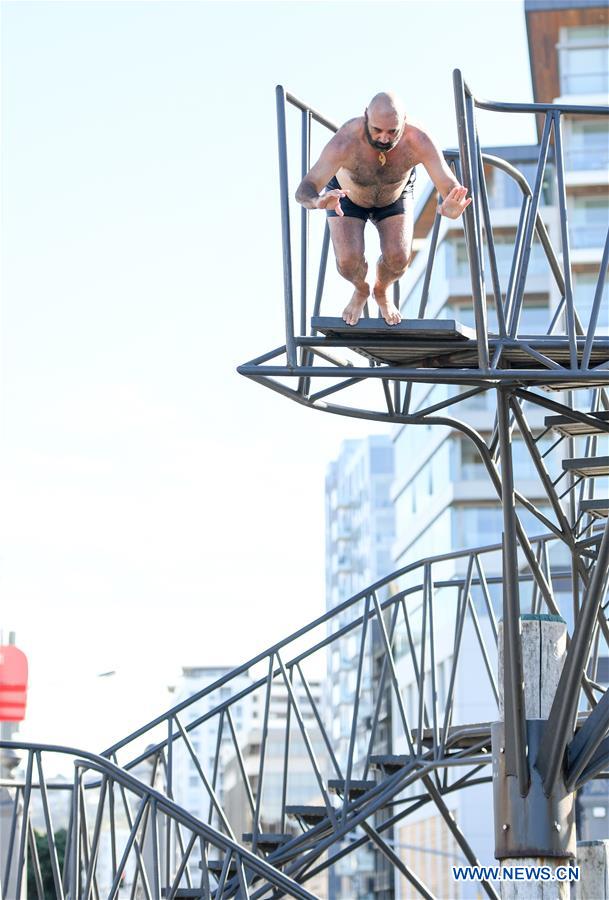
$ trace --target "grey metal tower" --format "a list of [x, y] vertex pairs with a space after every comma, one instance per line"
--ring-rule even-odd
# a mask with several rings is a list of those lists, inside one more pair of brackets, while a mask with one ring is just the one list
[[[314, 291], [310, 290], [311, 259], [307, 211], [301, 211], [296, 255], [290, 220], [286, 116], [290, 106], [299, 111], [302, 172], [308, 171], [311, 127], [335, 128], [331, 122], [281, 88], [277, 90], [282, 214], [286, 343], [238, 367], [243, 375], [306, 407], [340, 415], [417, 427], [448, 425], [474, 446], [503, 505], [503, 541], [424, 557], [371, 585], [97, 755], [66, 748], [11, 743], [23, 756], [23, 776], [5, 785], [10, 807], [1, 881], [4, 898], [20, 897], [28, 869], [39, 897], [44, 896], [42, 848], [48, 852], [50, 882], [57, 897], [242, 897], [317, 896], [316, 880], [355, 848], [371, 843], [423, 898], [435, 894], [389, 836], [395, 826], [425, 807], [437, 810], [454, 845], [469, 863], [477, 864], [476, 854], [448, 806], [452, 794], [495, 779], [496, 847], [499, 858], [542, 856], [568, 860], [574, 853], [573, 797], [583, 784], [606, 775], [609, 761], [609, 695], [597, 679], [597, 661], [608, 653], [609, 635], [605, 604], [609, 566], [609, 498], [598, 493], [599, 480], [609, 473], [609, 458], [596, 452], [600, 439], [609, 432], [609, 337], [600, 326], [609, 249], [608, 234], [591, 310], [583, 320], [573, 291], [561, 125], [569, 116], [607, 117], [609, 108], [477, 101], [456, 70], [454, 80], [460, 151], [445, 154], [474, 199], [464, 219], [475, 327], [425, 317], [440, 222], [435, 216], [418, 315], [390, 328], [381, 319], [365, 318], [353, 327], [321, 314], [330, 235], [324, 230]], [[572, 622], [564, 665], [545, 719], [527, 715], [521, 637], [530, 622]], [[544, 118], [536, 176], [532, 186], [514, 166], [481, 151], [475, 124], [478, 108], [508, 116], [527, 112]], [[500, 282], [485, 179], [485, 165], [503, 170], [521, 191], [521, 213], [507, 285]], [[351, 671], [352, 702], [346, 750], [337, 756], [332, 731], [310, 685], [328, 652], [344, 654]], [[520, 332], [532, 241], [539, 241], [561, 298], [544, 330], [534, 335]], [[477, 645], [477, 680], [504, 711], [503, 722], [455, 721], [456, 696], [467, 691], [472, 666], [461, 650], [468, 632]], [[236, 834], [216, 790], [228, 747], [252, 825], [250, 833]], [[514, 485], [511, 437], [516, 432], [526, 447], [546, 498], [542, 509]], [[175, 760], [186, 753], [198, 778], [204, 811], [197, 818], [174, 802]], [[549, 154], [555, 163], [560, 253], [555, 250], [538, 210]], [[460, 403], [484, 392], [495, 399], [496, 417], [488, 439], [458, 417]], [[383, 703], [389, 694], [394, 708], [394, 754], [375, 755], [374, 748]], [[372, 705], [361, 703], [365, 663], [373, 636], [381, 648]], [[60, 855], [50, 795], [62, 790], [69, 799], [65, 855]], [[289, 765], [294, 754], [309, 760], [310, 800], [294, 802], [297, 780]], [[74, 760], [73, 783], [49, 783], [49, 760], [57, 752]], [[440, 665], [437, 616], [454, 619], [450, 652]], [[439, 387], [436, 395], [413, 411], [413, 395], [422, 383]], [[249, 738], [235, 726], [245, 709], [256, 718], [255, 736]], [[545, 410], [545, 430], [538, 434], [529, 424], [530, 409]], [[539, 523], [540, 534], [532, 536], [523, 523], [523, 511]], [[354, 752], [364, 724], [369, 736], [367, 753]], [[487, 330], [489, 303], [496, 313], [497, 333]], [[188, 708], [205, 697], [204, 712], [193, 719]], [[40, 811], [42, 839], [33, 832], [34, 809]], [[404, 680], [416, 684], [416, 696], [404, 697]], [[494, 601], [500, 592], [503, 627], [498, 624]], [[216, 748], [212, 759], [200, 757], [200, 746]], [[488, 879], [481, 884], [489, 898], [498, 894]], [[298, 256], [298, 311], [293, 283]], [[554, 437], [546, 450], [541, 435]]]

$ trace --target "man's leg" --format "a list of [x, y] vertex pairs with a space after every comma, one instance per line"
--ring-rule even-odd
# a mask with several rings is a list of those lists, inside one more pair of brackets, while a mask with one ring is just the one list
[[355, 325], [361, 315], [364, 306], [370, 294], [370, 288], [366, 282], [367, 264], [364, 257], [364, 228], [366, 223], [364, 219], [347, 216], [328, 217], [328, 223], [335, 253], [337, 268], [340, 274], [355, 287], [355, 291], [350, 302], [344, 310], [342, 316], [345, 322], [350, 325]]
[[412, 199], [407, 199], [405, 213], [387, 217], [375, 223], [379, 233], [381, 250], [381, 255], [378, 261], [376, 279], [373, 290], [373, 295], [379, 306], [382, 316], [388, 324], [397, 324], [401, 319], [400, 314], [392, 299], [388, 295], [388, 288], [404, 274], [410, 262], [412, 251], [413, 221], [413, 206]]

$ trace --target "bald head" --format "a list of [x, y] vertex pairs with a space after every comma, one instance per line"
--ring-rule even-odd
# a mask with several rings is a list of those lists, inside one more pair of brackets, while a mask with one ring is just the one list
[[398, 144], [404, 128], [406, 118], [402, 101], [393, 93], [383, 92], [375, 95], [370, 102], [365, 112], [365, 131], [368, 142], [377, 149], [387, 152]]
[[400, 121], [403, 121], [405, 114], [404, 104], [398, 96], [392, 92], [382, 92], [375, 95], [369, 103], [367, 108], [369, 116], [375, 115], [386, 116], [397, 116]]

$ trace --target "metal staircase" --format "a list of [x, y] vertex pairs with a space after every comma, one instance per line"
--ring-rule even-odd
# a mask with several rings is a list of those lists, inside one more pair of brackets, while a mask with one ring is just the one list
[[[598, 660], [609, 655], [606, 603], [609, 544], [606, 437], [609, 433], [609, 336], [602, 296], [609, 254], [608, 235], [590, 316], [582, 323], [573, 290], [560, 121], [573, 114], [607, 115], [608, 109], [476, 101], [457, 71], [454, 76], [460, 151], [445, 154], [475, 199], [464, 215], [475, 327], [425, 316], [441, 224], [437, 214], [425, 250], [427, 261], [418, 318], [390, 327], [379, 319], [363, 318], [354, 328], [321, 313], [330, 236], [325, 226], [313, 304], [309, 310], [309, 216], [300, 212], [300, 310], [295, 316], [287, 147], [287, 103], [300, 111], [303, 174], [308, 168], [312, 124], [336, 130], [324, 117], [280, 88], [277, 92], [282, 202], [286, 343], [239, 367], [240, 373], [302, 405], [327, 412], [390, 423], [448, 427], [473, 444], [503, 507], [503, 542], [425, 557], [384, 577], [97, 755], [66, 748], [0, 743], [25, 754], [23, 778], [4, 781], [5, 800], [10, 801], [9, 850], [0, 873], [3, 900], [19, 896], [26, 869], [34, 873], [35, 890], [42, 899], [41, 846], [49, 853], [54, 889], [59, 898], [312, 897], [317, 878], [358, 848], [370, 843], [422, 898], [435, 895], [396, 847], [391, 831], [425, 806], [436, 810], [461, 857], [476, 865], [476, 854], [449, 808], [452, 794], [492, 781], [492, 721], [459, 721], [457, 700], [471, 690], [472, 664], [476, 673], [476, 693], [492, 710], [503, 696], [512, 726], [505, 734], [506, 765], [526, 795], [528, 773], [537, 766], [549, 794], [561, 777], [570, 793], [609, 770], [609, 695], [598, 679]], [[526, 616], [561, 616], [569, 622], [570, 647], [539, 758], [529, 757], [524, 717], [518, 623]], [[544, 116], [537, 174], [532, 188], [514, 167], [481, 151], [476, 130], [476, 108], [507, 114], [530, 112]], [[502, 169], [521, 187], [522, 205], [508, 284], [499, 282], [484, 166]], [[528, 263], [536, 234], [561, 297], [543, 334], [521, 334]], [[332, 728], [333, 708], [315, 699], [312, 683], [327, 671], [327, 660], [335, 652], [351, 662], [349, 746], [337, 751]], [[561, 253], [555, 251], [538, 209], [552, 141], [556, 167]], [[514, 434], [524, 443], [545, 500], [535, 503], [514, 482], [511, 447]], [[466, 421], [461, 404], [488, 391], [496, 398], [496, 415], [486, 436]], [[48, 798], [54, 791], [70, 798], [68, 849], [61, 863]], [[74, 757], [74, 782], [50, 783], [45, 779], [43, 760], [53, 752]], [[502, 651], [513, 661], [500, 685], [497, 675], [499, 616], [505, 623]], [[197, 783], [197, 810], [189, 808], [180, 773], [187, 770]], [[417, 384], [446, 385], [443, 396], [417, 403]], [[488, 334], [487, 280], [499, 330]], [[373, 654], [379, 666], [368, 692], [366, 669]], [[391, 724], [390, 749], [380, 740], [381, 721]], [[258, 735], [254, 746], [243, 725], [248, 720]], [[450, 622], [450, 651], [439, 641]], [[38, 814], [41, 843], [35, 841], [34, 809]], [[489, 898], [498, 896], [493, 884], [481, 884]]]

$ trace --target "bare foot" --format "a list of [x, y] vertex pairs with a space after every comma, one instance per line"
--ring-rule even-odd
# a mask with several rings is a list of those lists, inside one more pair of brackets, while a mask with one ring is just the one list
[[401, 320], [401, 316], [399, 310], [395, 305], [393, 301], [387, 298], [386, 288], [379, 286], [377, 282], [374, 288], [373, 295], [379, 307], [382, 316], [386, 323], [390, 325], [398, 324]]
[[349, 303], [345, 308], [342, 315], [343, 320], [349, 325], [355, 325], [361, 316], [363, 309], [369, 297], [369, 288], [365, 293], [358, 290], [355, 291]]

